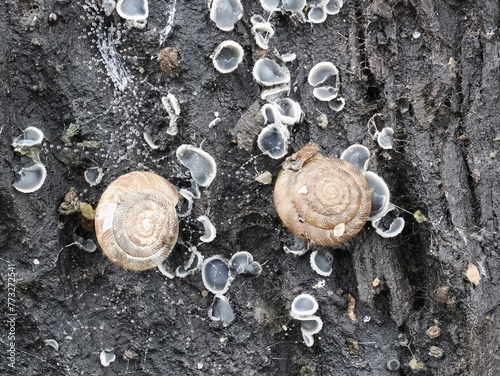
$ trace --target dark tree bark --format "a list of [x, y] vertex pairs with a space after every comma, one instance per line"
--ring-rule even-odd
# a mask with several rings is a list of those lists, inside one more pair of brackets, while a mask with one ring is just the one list
[[[467, 2], [458, 0], [346, 1], [340, 13], [317, 25], [301, 22], [300, 17], [277, 13], [269, 19], [276, 31], [267, 56], [279, 61], [276, 55], [294, 51], [298, 58], [287, 65], [292, 76], [291, 98], [299, 102], [305, 114], [303, 122], [291, 128], [289, 155], [313, 140], [325, 155], [338, 155], [352, 143], [362, 143], [373, 152], [369, 169], [383, 177], [391, 190], [391, 200], [407, 223], [402, 234], [393, 238], [380, 238], [369, 222], [356, 237], [337, 247], [313, 247], [333, 254], [333, 275], [324, 278], [311, 271], [308, 255], [295, 258], [282, 250], [292, 237], [279, 220], [273, 205], [273, 187], [254, 180], [263, 171], [272, 171], [274, 183], [284, 158], [276, 161], [262, 154], [252, 141], [258, 121], [250, 112], [237, 127], [237, 122], [260, 97], [261, 89], [252, 76], [253, 64], [266, 53], [257, 48], [250, 31], [252, 14], [268, 15], [256, 1], [243, 1], [245, 12], [233, 31], [223, 32], [211, 21], [205, 2], [150, 0], [150, 14], [146, 29], [131, 28], [115, 13], [105, 17], [98, 0], [8, 0], [0, 5], [0, 133], [1, 137], [0, 244], [3, 289], [0, 300], [4, 314], [15, 314], [15, 340], [9, 340], [11, 316], [7, 316], [1, 332], [1, 374], [26, 375], [115, 375], [119, 374], [194, 375], [475, 375], [499, 375], [499, 254], [500, 170], [497, 153], [500, 146], [500, 54], [498, 1]], [[180, 144], [201, 145], [218, 163], [217, 179], [195, 200], [192, 214], [181, 220], [179, 241], [168, 261], [174, 266], [182, 264], [192, 244], [206, 257], [217, 254], [228, 258], [238, 250], [249, 251], [264, 267], [260, 277], [236, 277], [227, 293], [237, 318], [228, 328], [207, 317], [213, 297], [204, 293], [200, 274], [168, 280], [156, 269], [136, 273], [118, 268], [99, 251], [87, 253], [74, 246], [75, 236], [94, 237], [82, 229], [80, 213], [62, 216], [57, 209], [71, 186], [80, 191], [80, 199], [95, 206], [108, 183], [131, 170], [152, 170], [181, 188], [189, 186], [189, 173], [174, 156]], [[29, 194], [17, 192], [13, 186], [23, 162], [10, 143], [29, 125], [41, 129], [46, 136], [38, 157], [47, 169], [47, 178], [41, 189]], [[315, 101], [306, 78], [311, 67], [321, 61], [331, 61], [339, 68], [345, 108], [337, 114], [323, 102]], [[310, 349], [303, 343], [299, 322], [289, 317], [290, 302], [302, 291], [316, 296], [324, 326]], [[219, 43], [229, 38], [243, 45], [244, 62], [231, 74], [219, 74], [209, 57]], [[170, 79], [160, 68], [156, 55], [165, 45], [177, 48], [183, 73]], [[178, 136], [165, 134], [169, 120], [160, 97], [172, 92], [182, 104]], [[394, 150], [382, 150], [369, 134], [370, 118], [379, 127], [394, 128]], [[206, 213], [217, 228], [217, 237], [212, 243], [198, 244], [202, 229], [196, 217]], [[101, 183], [91, 187], [84, 179], [85, 169], [102, 166], [105, 175]], [[118, 357], [107, 369], [101, 365], [98, 354], [110, 347]], [[67, 145], [60, 139], [71, 123], [79, 123], [80, 131]], [[158, 43], [175, 4], [174, 24], [163, 46]], [[157, 135], [160, 148], [152, 151], [143, 138], [145, 130]], [[8, 300], [9, 274], [15, 271], [15, 301]], [[465, 274], [473, 264], [482, 278], [476, 286]], [[438, 319], [441, 335], [433, 340], [425, 333]], [[15, 370], [5, 361], [13, 341], [15, 350]], [[235, 141], [244, 132], [250, 151], [239, 148]], [[328, 128], [320, 128], [317, 118], [322, 112], [328, 116]], [[419, 224], [412, 214], [419, 209], [429, 219]], [[51, 27], [46, 20], [51, 12], [59, 15], [59, 22]], [[392, 373], [386, 364], [396, 358], [402, 366]], [[356, 322], [348, 313], [350, 296], [354, 298]], [[429, 354], [432, 345], [444, 350], [441, 358]], [[59, 342], [58, 351], [44, 343], [50, 338]], [[216, 111], [222, 120], [209, 128]], [[96, 150], [89, 141], [102, 142]]]

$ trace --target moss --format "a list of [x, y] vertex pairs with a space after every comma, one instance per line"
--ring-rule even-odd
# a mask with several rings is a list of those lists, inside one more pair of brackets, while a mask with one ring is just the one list
[[102, 147], [103, 143], [102, 141], [88, 140], [77, 144], [77, 146], [84, 150], [88, 149], [93, 150], [99, 149]]
[[304, 366], [300, 369], [299, 374], [301, 376], [316, 376], [316, 375], [315, 371], [308, 366]]
[[90, 204], [89, 204], [85, 202], [80, 202], [79, 205], [79, 209], [81, 212], [84, 218], [90, 220], [94, 220], [95, 216], [95, 211]]
[[419, 210], [418, 210], [414, 213], [414, 217], [417, 222], [420, 223], [426, 222], [427, 223], [433, 223]]
[[72, 138], [80, 133], [80, 124], [79, 126], [78, 121], [77, 119], [76, 123], [70, 123], [69, 127], [66, 130], [61, 138], [61, 140], [65, 143], [66, 147], [71, 145], [71, 140]]

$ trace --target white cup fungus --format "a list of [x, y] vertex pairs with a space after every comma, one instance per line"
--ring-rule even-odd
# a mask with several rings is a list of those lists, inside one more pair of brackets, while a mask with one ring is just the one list
[[215, 161], [208, 153], [199, 148], [186, 144], [179, 146], [176, 152], [176, 157], [183, 165], [189, 169], [192, 177], [200, 187], [208, 187], [212, 182], [216, 175], [217, 169]]
[[240, 20], [243, 14], [243, 7], [240, 0], [212, 0], [209, 5], [210, 9], [210, 16], [211, 20], [215, 22], [216, 26], [220, 29], [224, 31], [228, 31], [233, 30], [235, 23]]
[[274, 159], [279, 159], [286, 155], [288, 151], [288, 140], [290, 136], [288, 129], [283, 125], [279, 123], [275, 123], [267, 126], [262, 130], [258, 137], [257, 142], [259, 149], [265, 154], [269, 156]]
[[322, 23], [326, 20], [327, 16], [327, 14], [323, 8], [324, 7], [318, 6], [317, 6], [310, 8], [310, 9], [307, 15], [310, 22], [313, 23], [317, 24]]
[[212, 55], [212, 61], [214, 66], [219, 72], [224, 73], [228, 73], [232, 72], [237, 69], [243, 58], [244, 54], [243, 48], [238, 43], [231, 40], [226, 40], [219, 44]]
[[361, 172], [365, 172], [368, 167], [370, 156], [370, 152], [368, 148], [363, 145], [359, 144], [353, 144], [343, 151], [340, 158], [352, 164]]
[[18, 173], [20, 176], [19, 180], [13, 184], [14, 188], [20, 192], [25, 193], [31, 193], [37, 191], [43, 184], [47, 176], [47, 172], [45, 166], [41, 163], [37, 162], [21, 169]]
[[253, 76], [256, 81], [261, 85], [265, 87], [269, 87], [271, 86], [285, 84], [290, 81], [290, 74], [282, 67], [272, 60], [267, 58], [259, 59], [255, 64], [253, 70]]
[[147, 19], [149, 13], [148, 0], [119, 0], [116, 6], [116, 10], [121, 17], [127, 20], [134, 21], [139, 21]]

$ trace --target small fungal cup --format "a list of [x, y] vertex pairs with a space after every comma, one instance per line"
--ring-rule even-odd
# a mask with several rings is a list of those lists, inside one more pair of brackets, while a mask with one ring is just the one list
[[219, 44], [219, 45], [215, 50], [212, 56], [212, 61], [214, 66], [219, 72], [224, 73], [228, 73], [232, 72], [237, 69], [243, 58], [244, 54], [243, 48], [238, 43], [231, 40], [227, 40]]

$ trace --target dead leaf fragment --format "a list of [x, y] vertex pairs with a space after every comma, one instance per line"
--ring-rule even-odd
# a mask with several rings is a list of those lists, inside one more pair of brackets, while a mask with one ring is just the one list
[[466, 273], [466, 276], [468, 280], [476, 286], [478, 285], [481, 279], [481, 277], [478, 269], [476, 265], [472, 264], [470, 264]]

